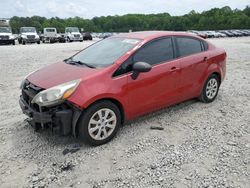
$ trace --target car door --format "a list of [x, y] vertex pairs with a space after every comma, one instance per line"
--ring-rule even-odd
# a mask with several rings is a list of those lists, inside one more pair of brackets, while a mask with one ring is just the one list
[[183, 100], [188, 99], [193, 97], [197, 97], [197, 93], [198, 95], [202, 82], [202, 78], [206, 70], [208, 65], [207, 62], [209, 58], [209, 55], [207, 51], [206, 52], [207, 46], [200, 40], [192, 37], [188, 37], [180, 36], [181, 37], [176, 37], [176, 41], [177, 51], [180, 62], [181, 74], [180, 87], [180, 91], [182, 94], [181, 96]]
[[174, 103], [178, 100], [179, 94], [177, 92], [180, 80], [180, 66], [178, 61], [174, 60], [175, 56], [175, 52], [173, 46], [173, 41], [171, 37], [166, 38], [162, 38], [152, 41], [145, 45], [135, 53], [131, 59], [132, 63], [139, 62], [145, 62], [151, 64], [152, 68], [150, 72], [144, 73], [140, 73], [136, 80], [131, 79], [131, 72], [128, 76], [128, 83], [127, 90], [128, 88], [129, 106], [129, 111], [132, 116], [137, 116], [157, 109], [170, 104]]

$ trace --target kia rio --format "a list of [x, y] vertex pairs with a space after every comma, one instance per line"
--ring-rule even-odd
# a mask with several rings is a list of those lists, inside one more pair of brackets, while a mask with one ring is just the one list
[[87, 143], [93, 145], [99, 145], [109, 142], [115, 135], [120, 125], [126, 121], [156, 110], [193, 98], [199, 98], [202, 102], [209, 103], [215, 100], [222, 82], [225, 76], [226, 68], [226, 52], [207, 41], [194, 35], [180, 32], [149, 31], [147, 32], [137, 32], [117, 35], [98, 42], [86, 48], [69, 58], [34, 72], [26, 77], [22, 82], [21, 87], [22, 92], [19, 102], [23, 113], [29, 116], [29, 123], [35, 128], [45, 128], [58, 129], [62, 135], [72, 134], [82, 139]]

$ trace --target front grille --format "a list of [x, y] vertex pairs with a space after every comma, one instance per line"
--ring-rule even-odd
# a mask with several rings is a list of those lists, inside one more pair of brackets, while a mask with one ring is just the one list
[[3, 35], [5, 36], [0, 36], [0, 39], [3, 40], [9, 40], [9, 36], [7, 36]]
[[79, 38], [80, 36], [81, 35], [77, 34], [73, 36], [76, 38]]
[[36, 86], [28, 81], [29, 80], [26, 80], [24, 86], [24, 88], [22, 90], [22, 94], [23, 98], [29, 105], [29, 106], [33, 108], [34, 110], [39, 111], [39, 109], [38, 105], [34, 104], [31, 103], [31, 102], [35, 96], [35, 95], [44, 90], [45, 89], [39, 88], [41, 87]]
[[30, 39], [35, 39], [35, 35], [27, 35], [27, 38]]

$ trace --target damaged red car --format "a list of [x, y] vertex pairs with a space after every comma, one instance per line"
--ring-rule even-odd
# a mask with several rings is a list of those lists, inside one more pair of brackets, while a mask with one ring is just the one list
[[202, 102], [209, 103], [215, 100], [222, 82], [225, 76], [226, 68], [226, 52], [203, 39], [187, 33], [158, 31], [149, 31], [147, 32], [137, 32], [117, 35], [98, 42], [84, 49], [73, 56], [61, 62], [56, 63], [34, 72], [26, 77], [22, 82], [21, 87], [22, 92], [19, 102], [23, 113], [30, 117], [29, 122], [34, 128], [47, 128], [58, 129], [62, 135], [72, 134], [82, 139], [89, 144], [94, 145], [100, 145], [108, 142], [114, 137], [121, 125], [126, 121], [156, 110], [190, 99], [199, 98]]

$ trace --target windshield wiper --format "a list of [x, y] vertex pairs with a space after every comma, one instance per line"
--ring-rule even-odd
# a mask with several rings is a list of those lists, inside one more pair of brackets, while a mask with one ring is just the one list
[[70, 64], [76, 65], [76, 64], [80, 65], [84, 65], [90, 68], [96, 68], [96, 67], [87, 63], [81, 61], [77, 61], [73, 60], [70, 58], [68, 59], [65, 60], [65, 61]]

